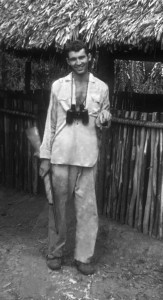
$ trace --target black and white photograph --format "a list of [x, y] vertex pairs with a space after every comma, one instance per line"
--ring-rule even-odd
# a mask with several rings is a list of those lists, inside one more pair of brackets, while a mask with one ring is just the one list
[[163, 0], [0, 0], [0, 300], [163, 300], [163, 295]]

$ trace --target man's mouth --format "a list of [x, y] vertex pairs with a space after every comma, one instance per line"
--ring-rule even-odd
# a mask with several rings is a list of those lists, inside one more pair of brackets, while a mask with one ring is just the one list
[[79, 66], [81, 67], [76, 67], [77, 70], [81, 70], [85, 67], [83, 66]]

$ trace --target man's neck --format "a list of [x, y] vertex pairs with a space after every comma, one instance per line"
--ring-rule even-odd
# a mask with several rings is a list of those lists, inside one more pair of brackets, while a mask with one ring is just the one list
[[75, 81], [78, 82], [82, 82], [80, 83], [84, 82], [88, 82], [89, 76], [89, 72], [87, 72], [83, 74], [80, 75], [73, 72], [73, 76]]

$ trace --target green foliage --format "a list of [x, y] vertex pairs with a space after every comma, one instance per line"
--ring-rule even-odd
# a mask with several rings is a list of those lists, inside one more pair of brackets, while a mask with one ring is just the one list
[[24, 73], [25, 75], [25, 59], [21, 59], [17, 58], [13, 55], [5, 54], [7, 53], [0, 52], [0, 71], [1, 69], [0, 76], [0, 87], [1, 89], [10, 90], [24, 90], [25, 86]]
[[115, 92], [128, 90], [129, 86], [130, 87], [130, 91], [137, 93], [152, 94], [163, 94], [163, 64], [159, 62], [156, 63], [139, 61], [128, 61], [116, 60], [115, 63]]
[[[25, 89], [25, 66], [26, 58], [18, 58], [13, 55], [0, 52], [0, 88], [8, 90], [21, 90], [21, 91]], [[50, 89], [52, 82], [60, 77], [65, 76], [68, 72], [68, 70], [64, 64], [63, 65], [59, 64], [55, 58], [50, 58], [47, 62], [42, 59], [36, 61], [32, 60], [31, 65], [31, 90], [42, 89]]]
[[45, 62], [45, 61], [41, 59], [38, 63], [38, 61], [32, 61], [32, 65], [31, 66], [32, 70], [31, 83], [31, 88], [32, 90], [39, 89], [50, 89], [51, 87], [52, 82], [57, 79], [64, 76], [68, 73], [68, 69], [63, 65], [59, 64], [55, 58], [51, 58], [50, 60]]

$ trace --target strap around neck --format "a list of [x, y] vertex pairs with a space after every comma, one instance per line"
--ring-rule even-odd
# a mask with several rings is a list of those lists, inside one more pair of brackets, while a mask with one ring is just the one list
[[[75, 82], [73, 74], [73, 73], [72, 71], [71, 78], [71, 105], [74, 104], [76, 105], [75, 87], [74, 89], [75, 86]], [[86, 88], [86, 95], [84, 101], [80, 104], [83, 104], [85, 107], [86, 103], [88, 90], [89, 78], [90, 74], [88, 74], [88, 78]]]

